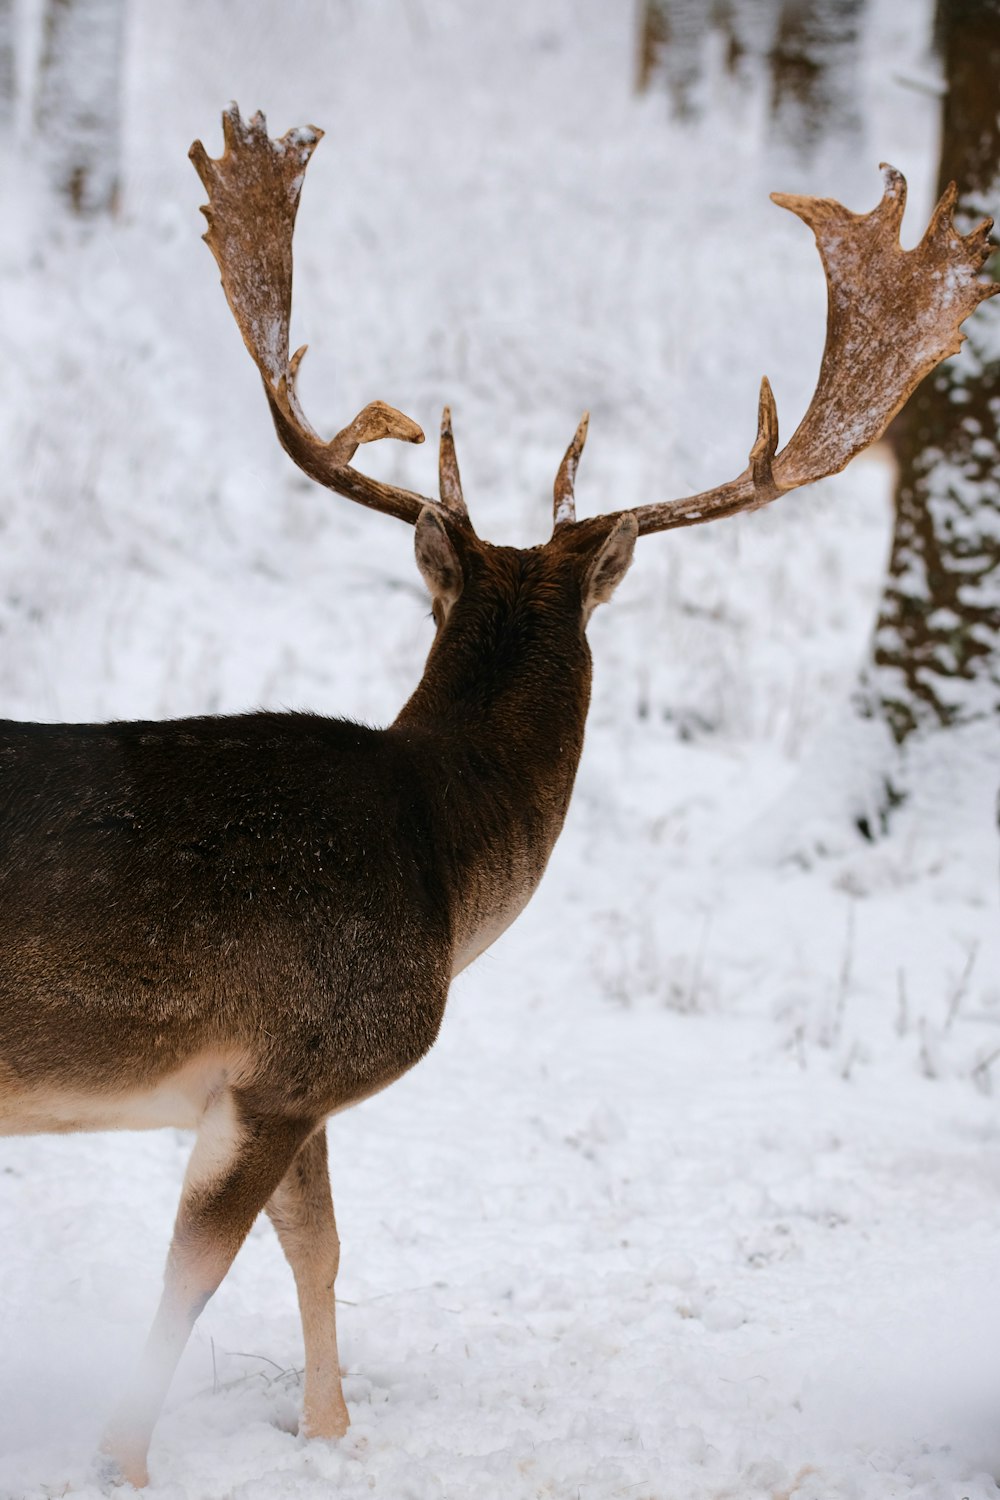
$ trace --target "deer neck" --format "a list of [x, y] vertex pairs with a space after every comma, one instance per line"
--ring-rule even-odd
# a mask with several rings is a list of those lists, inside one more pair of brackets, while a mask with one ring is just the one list
[[530, 629], [530, 622], [516, 631], [499, 628], [487, 642], [463, 629], [444, 628], [432, 648], [423, 679], [393, 725], [420, 759], [429, 802], [437, 859], [449, 873], [448, 894], [453, 930], [453, 973], [457, 973], [489, 946], [518, 915], [539, 883], [565, 818], [582, 749], [591, 682], [590, 654], [581, 629]]

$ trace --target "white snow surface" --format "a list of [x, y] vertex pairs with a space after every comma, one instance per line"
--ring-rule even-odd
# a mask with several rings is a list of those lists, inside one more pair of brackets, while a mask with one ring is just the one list
[[[641, 541], [632, 574], [591, 626], [596, 689], [575, 802], [541, 890], [512, 931], [455, 985], [438, 1046], [404, 1081], [328, 1125], [342, 1249], [339, 1322], [352, 1430], [338, 1446], [296, 1437], [302, 1353], [292, 1282], [268, 1223], [260, 1221], [194, 1333], [151, 1448], [151, 1499], [619, 1500], [984, 1500], [1000, 1472], [1000, 1000], [993, 747], [974, 734], [927, 752], [929, 797], [873, 846], [854, 833], [874, 752], [844, 725], [873, 621], [889, 533], [890, 468], [877, 456], [756, 516]], [[675, 123], [661, 91], [634, 98], [634, 7], [598, 0], [518, 0], [478, 8], [452, 0], [288, 0], [281, 6], [175, 1], [131, 9], [123, 218], [82, 234], [59, 223], [34, 188], [27, 128], [6, 156], [0, 236], [3, 443], [0, 704], [9, 718], [154, 717], [288, 705], [386, 723], [417, 681], [432, 629], [405, 527], [322, 493], [287, 464], [200, 235], [202, 192], [185, 154], [196, 135], [218, 155], [223, 104], [265, 109], [273, 135], [309, 122], [325, 127], [300, 209], [293, 339], [314, 345], [300, 381], [306, 412], [329, 435], [377, 396], [436, 430], [441, 405], [451, 404], [467, 498], [483, 535], [528, 546], [547, 534], [552, 476], [582, 410], [593, 412], [577, 493], [581, 513], [689, 493], [739, 473], [754, 433], [758, 379], [770, 374], [786, 436], [806, 408], [822, 347], [824, 285], [810, 234], [766, 201], [769, 189], [840, 194], [856, 210], [878, 201], [880, 159], [899, 163], [911, 183], [904, 243], [917, 240], [929, 212], [936, 134], [927, 0], [872, 4], [859, 83], [867, 139], [805, 164], [768, 139], [765, 85], [738, 86], [706, 38], [703, 121]], [[0, 1497], [98, 1495], [89, 1455], [150, 1321], [190, 1139], [167, 1132], [0, 1141]], [[429, 493], [436, 463], [432, 445], [367, 448], [363, 466]]]

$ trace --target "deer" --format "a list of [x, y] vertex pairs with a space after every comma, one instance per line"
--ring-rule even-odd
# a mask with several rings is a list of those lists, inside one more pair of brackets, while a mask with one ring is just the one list
[[465, 503], [448, 407], [441, 421], [436, 499], [368, 477], [352, 463], [360, 446], [386, 437], [419, 444], [424, 434], [412, 419], [376, 399], [328, 442], [306, 420], [295, 384], [305, 348], [290, 353], [293, 230], [305, 171], [323, 132], [311, 125], [272, 139], [260, 112], [246, 121], [234, 104], [223, 113], [224, 154], [211, 159], [199, 140], [189, 153], [208, 196], [206, 233], [230, 308], [260, 377], [279, 441], [300, 470], [334, 493], [412, 525], [417, 566], [430, 597], [435, 632], [421, 680], [392, 723], [382, 730], [306, 713], [259, 712], [158, 722], [0, 725], [0, 1134], [180, 1126], [195, 1131], [156, 1312], [134, 1381], [107, 1423], [99, 1448], [105, 1481], [147, 1484], [149, 1442], [189, 1333], [262, 1210], [272, 1221], [295, 1280], [306, 1354], [301, 1434], [334, 1441], [349, 1427], [337, 1348], [335, 1287], [340, 1255], [328, 1170], [326, 1120], [396, 1081], [433, 1046], [452, 981], [512, 923], [537, 887], [565, 819], [584, 740], [593, 669], [585, 629], [594, 609], [609, 601], [632, 563], [637, 537], [750, 512], [840, 469], [879, 437], [921, 378], [962, 345], [961, 322], [1000, 287], [981, 280], [991, 220], [963, 235], [953, 226], [954, 187], [945, 192], [916, 248], [899, 245], [906, 181], [889, 166], [877, 208], [858, 215], [832, 199], [772, 194], [814, 232], [828, 287], [827, 333], [816, 389], [802, 422], [780, 452], [775, 401], [765, 377], [747, 466], [739, 476], [700, 494], [577, 518], [574, 483], [589, 424], [584, 415], [555, 474], [551, 537], [528, 548], [493, 545], [477, 533]]

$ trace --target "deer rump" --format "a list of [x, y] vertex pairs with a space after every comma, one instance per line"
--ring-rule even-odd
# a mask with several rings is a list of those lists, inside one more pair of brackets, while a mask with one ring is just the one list
[[440, 855], [425, 787], [435, 771], [409, 737], [307, 714], [253, 714], [239, 717], [93, 725], [0, 724], [0, 1133], [170, 1125], [194, 1127], [210, 1097], [222, 1086], [261, 1093], [269, 1074], [282, 1081], [273, 1109], [317, 1119], [382, 1087], [424, 1054], [437, 1033], [450, 971], [451, 942]]

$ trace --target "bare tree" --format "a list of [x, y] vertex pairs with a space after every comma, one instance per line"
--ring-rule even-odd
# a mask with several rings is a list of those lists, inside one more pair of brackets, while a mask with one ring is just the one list
[[701, 6], [691, 0], [645, 0], [641, 11], [636, 85], [638, 93], [645, 91], [655, 77], [663, 76], [676, 117], [686, 119], [697, 114], [696, 94], [701, 72], [701, 48], [706, 29], [714, 24], [716, 17], [714, 8], [706, 18]]
[[706, 42], [711, 32], [721, 39], [728, 76], [748, 82], [765, 68], [769, 86], [772, 135], [806, 158], [833, 132], [840, 138], [857, 138], [861, 124], [857, 87], [865, 0], [706, 0], [645, 0], [639, 18], [637, 89], [642, 93], [655, 79], [664, 81], [676, 118], [693, 119], [699, 113], [698, 96], [706, 55]]
[[0, 128], [8, 128], [13, 117], [16, 87], [14, 38], [15, 17], [14, 12], [14, 0], [0, 0]]
[[77, 213], [86, 216], [114, 211], [120, 190], [120, 104], [124, 33], [125, 0], [45, 0], [42, 43], [34, 115], [52, 188]]
[[[896, 424], [893, 436], [899, 466], [893, 544], [872, 654], [860, 697], [863, 714], [883, 717], [896, 741], [999, 715], [1000, 702], [1000, 302], [987, 302], [970, 322], [963, 357], [943, 364], [923, 383]], [[943, 109], [939, 189], [958, 183], [957, 222], [966, 231], [1000, 206], [1000, 0], [938, 0], [936, 32], [947, 87]]]
[[771, 89], [771, 113], [773, 134], [807, 158], [831, 131], [840, 137], [855, 138], [860, 134], [861, 120], [856, 81], [860, 64], [861, 21], [865, 0], [782, 0], [778, 11], [774, 39], [768, 55]]

